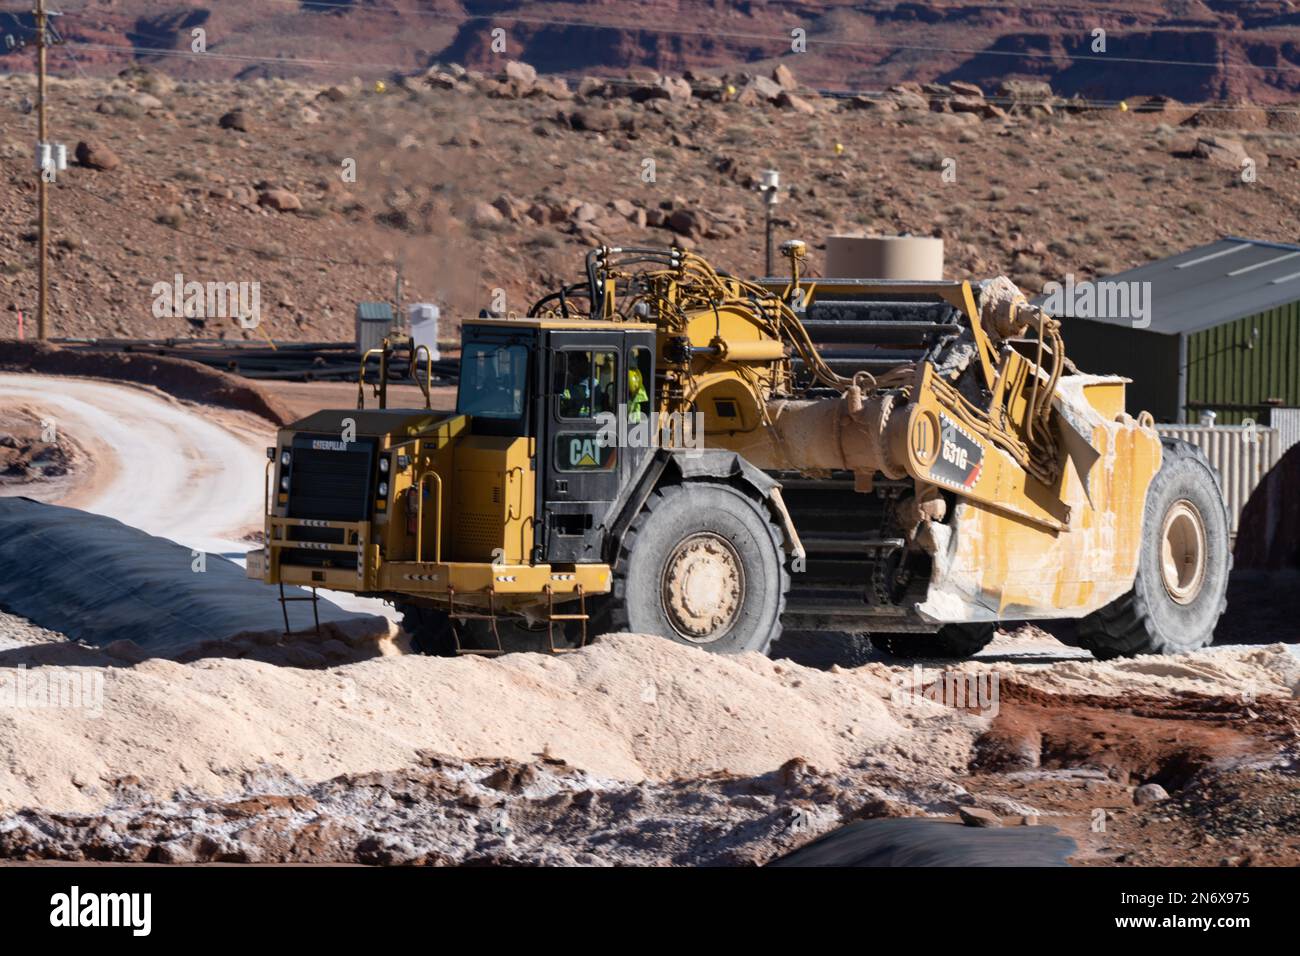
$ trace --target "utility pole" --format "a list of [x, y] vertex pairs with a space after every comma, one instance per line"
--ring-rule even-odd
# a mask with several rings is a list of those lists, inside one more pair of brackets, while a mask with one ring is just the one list
[[39, 196], [39, 278], [39, 299], [37, 323], [37, 339], [44, 340], [47, 336], [48, 294], [48, 197], [47, 166], [57, 166], [51, 150], [46, 161], [47, 126], [46, 111], [46, 73], [47, 17], [44, 0], [36, 0], [35, 16], [37, 32], [38, 106], [38, 155], [41, 159], [38, 184]]
[[403, 278], [404, 264], [402, 260], [399, 260], [396, 267], [395, 282], [395, 321], [400, 328], [402, 326], [401, 315], [404, 286]]
[[775, 206], [779, 201], [779, 171], [769, 169], [761, 172], [759, 190], [763, 197], [765, 205], [765, 276], [771, 277], [773, 273], [773, 225], [772, 218]]

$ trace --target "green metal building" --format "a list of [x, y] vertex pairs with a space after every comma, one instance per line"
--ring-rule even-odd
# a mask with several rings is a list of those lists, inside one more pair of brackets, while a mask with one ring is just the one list
[[1082, 370], [1095, 373], [1117, 373], [1134, 380], [1128, 391], [1128, 412], [1150, 411], [1158, 422], [1196, 422], [1207, 409], [1215, 412], [1217, 424], [1240, 424], [1245, 418], [1266, 426], [1273, 407], [1300, 406], [1300, 246], [1229, 237], [1196, 249], [1077, 287], [1070, 283], [1035, 300], [1062, 319], [1066, 352]]

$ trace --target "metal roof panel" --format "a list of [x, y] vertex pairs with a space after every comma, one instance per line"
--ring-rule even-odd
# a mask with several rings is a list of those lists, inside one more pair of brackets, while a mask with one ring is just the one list
[[[1300, 274], [1294, 260], [1300, 256], [1300, 245], [1261, 241], [1235, 237], [1226, 238], [1145, 265], [1093, 281], [1100, 282], [1150, 282], [1151, 323], [1148, 330], [1163, 334], [1179, 334], [1199, 331], [1300, 300]], [[1129, 317], [1073, 316], [1068, 308], [1060, 316], [1076, 321], [1096, 321], [1131, 327]], [[1034, 301], [1041, 305], [1047, 296], [1039, 296]]]

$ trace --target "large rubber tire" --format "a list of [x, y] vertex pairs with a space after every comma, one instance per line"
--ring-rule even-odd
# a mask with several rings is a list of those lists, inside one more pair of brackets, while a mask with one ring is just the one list
[[[1183, 654], [1211, 644], [1217, 622], [1226, 607], [1226, 591], [1231, 564], [1228, 517], [1218, 479], [1201, 450], [1179, 439], [1163, 439], [1163, 461], [1147, 492], [1137, 573], [1132, 591], [1079, 622], [1078, 643], [1100, 659], [1147, 654]], [[1203, 535], [1204, 564], [1199, 586], [1178, 601], [1173, 594], [1179, 589], [1180, 573], [1173, 573], [1172, 589], [1166, 585], [1165, 560], [1166, 523], [1172, 519], [1177, 525], [1194, 527], [1198, 518]], [[1171, 565], [1196, 578], [1186, 568], [1197, 562], [1182, 561]]]
[[990, 643], [997, 633], [997, 624], [988, 621], [945, 625], [936, 633], [910, 633], [870, 634], [870, 640], [873, 646], [890, 656], [905, 659], [958, 659], [971, 657]]
[[[732, 486], [708, 482], [694, 482], [657, 488], [623, 538], [607, 608], [611, 630], [652, 634], [715, 653], [767, 652], [779, 636], [790, 576], [785, 568], [781, 534], [764, 505]], [[693, 634], [681, 621], [695, 609], [690, 597], [707, 597], [712, 591], [693, 594], [690, 575], [704, 573], [691, 568], [690, 561], [710, 562], [709, 554], [718, 557], [727, 585], [716, 593], [730, 595], [725, 619], [712, 630]], [[668, 579], [685, 568], [688, 583], [676, 590]], [[687, 593], [678, 599], [678, 611], [670, 610], [671, 594]], [[692, 552], [706, 554], [705, 558], [691, 559]]]
[[413, 648], [419, 653], [432, 656], [456, 656], [456, 641], [452, 622], [445, 612], [422, 606], [406, 604], [399, 604], [395, 607], [402, 614], [401, 627], [411, 638]]

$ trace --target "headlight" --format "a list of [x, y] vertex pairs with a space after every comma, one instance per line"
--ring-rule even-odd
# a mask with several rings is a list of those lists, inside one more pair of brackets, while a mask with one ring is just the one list
[[280, 480], [280, 489], [287, 493], [290, 489], [290, 481], [289, 476], [282, 476]]
[[379, 461], [379, 472], [386, 475], [389, 471], [390, 463], [388, 457], [381, 457]]
[[389, 487], [387, 482], [380, 482], [378, 486], [378, 495], [382, 498], [387, 498]]
[[280, 464], [284, 467], [290, 466], [291, 462], [291, 452], [287, 449], [283, 449], [280, 455]]

